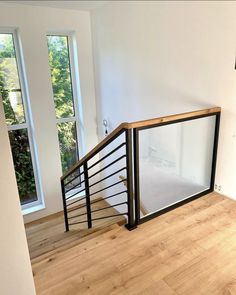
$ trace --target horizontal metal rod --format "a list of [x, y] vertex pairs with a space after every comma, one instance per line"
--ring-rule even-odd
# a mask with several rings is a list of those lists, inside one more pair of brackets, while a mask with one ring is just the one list
[[73, 207], [67, 211], [68, 213], [68, 214], [76, 210], [80, 210], [79, 209], [84, 207], [87, 205], [84, 206], [83, 204], [82, 206], [78, 208], [78, 207], [77, 205], [74, 209]]
[[81, 187], [81, 183], [82, 185], [85, 181], [85, 178], [83, 181], [79, 182], [80, 183], [73, 186], [65, 192], [67, 193], [72, 190], [79, 187], [80, 185]]
[[[84, 171], [83, 171], [69, 181], [65, 184], [63, 185], [66, 186], [72, 182], [74, 180], [79, 177], [83, 174], [84, 174]], [[75, 173], [75, 170], [74, 172], [71, 174]], [[79, 169], [82, 167], [77, 168]], [[72, 174], [69, 175], [67, 177], [71, 175]]]
[[103, 139], [103, 141], [99, 143], [96, 147], [80, 160], [66, 173], [61, 177], [62, 180], [66, 178], [74, 172], [79, 168], [84, 165], [85, 162], [87, 161], [87, 162], [96, 155], [107, 146], [122, 134], [126, 130], [125, 123], [123, 128], [122, 124], [123, 125], [122, 123], [119, 127], [119, 130], [117, 131], [118, 128], [112, 132], [108, 137]]
[[83, 216], [87, 214], [87, 212], [81, 214], [68, 217], [68, 219], [72, 219], [78, 217]]
[[96, 182], [90, 185], [89, 187], [91, 187], [109, 178], [122, 171], [128, 168], [126, 167], [124, 167], [116, 171], [108, 176], [107, 176]]
[[73, 194], [67, 198], [66, 197], [66, 201], [70, 199], [76, 195], [84, 191], [85, 189], [85, 188]]
[[[95, 173], [88, 177], [88, 180], [89, 179], [93, 177], [99, 173], [103, 171], [107, 168], [108, 168], [114, 164], [119, 161], [123, 158], [127, 156], [126, 155], [122, 155], [122, 156], [113, 161]], [[81, 173], [69, 182], [66, 185], [77, 178], [78, 177], [83, 173], [84, 173], [84, 171]], [[77, 187], [78, 185], [75, 186], [66, 191], [66, 193], [73, 189]], [[79, 192], [74, 194], [68, 198], [67, 199], [71, 198], [77, 194], [79, 193]], [[85, 179], [81, 182], [80, 183], [80, 184], [86, 181], [87, 179]], [[81, 192], [84, 190], [80, 191]], [[65, 187], [65, 184], [64, 185]]]
[[127, 202], [123, 202], [113, 205], [98, 209], [91, 211], [91, 213], [97, 212], [100, 211], [111, 208], [116, 207], [120, 205], [127, 204]]
[[[91, 202], [91, 206], [95, 203], [111, 198], [124, 193], [127, 193], [127, 190], [123, 190], [125, 191], [122, 191], [118, 193], [116, 193], [107, 197], [103, 198], [96, 199], [92, 201]], [[80, 209], [87, 206], [86, 205], [86, 204], [82, 205], [78, 208]], [[77, 208], [73, 210], [70, 210], [70, 212], [79, 209]]]
[[113, 185], [110, 185], [106, 187], [91, 194], [89, 195], [91, 196], [96, 194], [107, 189], [112, 187], [125, 181], [127, 181], [127, 179], [123, 179], [123, 180], [117, 182], [112, 184]]
[[93, 177], [99, 173], [103, 171], [111, 166], [122, 159], [126, 157], [126, 153], [125, 155], [123, 155], [110, 163], [109, 164], [105, 166], [101, 169], [95, 173], [90, 176], [89, 175], [89, 179]]
[[69, 226], [72, 225], [80, 224], [83, 223], [87, 223], [87, 220], [84, 221], [71, 223], [70, 222]]
[[[90, 185], [89, 187], [91, 187], [109, 178], [125, 169], [127, 169], [127, 167], [124, 167], [120, 169], [108, 176]], [[70, 190], [71, 190], [76, 188], [82, 184], [87, 180], [94, 176], [93, 174], [92, 176], [91, 176], [86, 179], [85, 179], [78, 184], [66, 191], [67, 194]]]
[[96, 218], [92, 219], [92, 221], [99, 220], [103, 219], [108, 218], [119, 216], [126, 215], [129, 213], [127, 212], [123, 212], [125, 213], [118, 214], [107, 216]]
[[[70, 209], [69, 209], [68, 213], [73, 212], [71, 211], [79, 210], [85, 207], [86, 207], [86, 203], [84, 204], [79, 205], [74, 208], [74, 207]], [[91, 205], [95, 202], [103, 200], [104, 199], [100, 197], [99, 199], [95, 199], [94, 202], [92, 199], [91, 204]]]
[[111, 155], [122, 147], [127, 143], [125, 142], [124, 142], [118, 146], [110, 152], [106, 154], [106, 155], [101, 158], [96, 162], [89, 167], [88, 166], [88, 170], [92, 168], [105, 159]]
[[[98, 209], [91, 211], [91, 213], [93, 213], [107, 209], [115, 207], [122, 205], [127, 204], [127, 202], [123, 202], [113, 205]], [[68, 219], [72, 219], [78, 217], [83, 216], [87, 214], [87, 212], [77, 215], [68, 217]]]
[[76, 203], [86, 198], [86, 197], [87, 196], [83, 197], [69, 204], [67, 204], [67, 207], [71, 206], [71, 205]]
[[124, 191], [117, 193], [114, 194], [104, 198], [93, 201], [93, 204], [98, 202], [101, 201], [111, 198], [124, 193], [127, 193], [127, 190], [124, 190]]

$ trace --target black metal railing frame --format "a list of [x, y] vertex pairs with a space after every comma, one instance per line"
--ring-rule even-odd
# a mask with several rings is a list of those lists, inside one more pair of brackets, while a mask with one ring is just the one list
[[[193, 116], [188, 118], [179, 119], [167, 122], [162, 122], [155, 124], [147, 126], [135, 128], [133, 129], [133, 133], [134, 151], [133, 149], [134, 157], [134, 180], [135, 202], [135, 221], [136, 225], [140, 224], [151, 219], [161, 215], [167, 212], [183, 205], [189, 202], [202, 196], [210, 193], [214, 191], [215, 177], [216, 171], [217, 151], [218, 147], [219, 131], [221, 111], [218, 112], [215, 112], [207, 114], [197, 116]], [[211, 170], [210, 187], [206, 190], [196, 194], [177, 203], [155, 212], [144, 217], [140, 218], [140, 184], [139, 161], [139, 133], [141, 130], [158, 127], [194, 120], [207, 117], [215, 116], [214, 142], [213, 145]]]
[[[134, 197], [133, 185], [132, 156], [132, 133], [130, 129], [123, 128], [123, 129], [112, 137], [103, 145], [93, 153], [90, 154], [83, 163], [75, 168], [65, 177], [61, 179], [61, 184], [63, 204], [65, 224], [65, 230], [69, 231], [69, 226], [86, 222], [91, 229], [93, 221], [108, 218], [115, 216], [126, 215], [127, 217], [127, 222], [126, 227], [130, 230], [134, 229], [136, 226], [134, 219], [133, 203]], [[126, 179], [114, 183], [95, 192], [91, 193], [90, 188], [124, 170], [126, 170]], [[88, 167], [88, 162], [106, 147], [120, 136], [123, 134], [125, 132], [125, 142], [121, 143], [111, 151], [102, 157], [97, 161]], [[125, 180], [127, 183], [127, 190], [123, 190], [120, 192], [113, 194], [102, 199], [94, 200], [91, 204], [91, 197], [96, 194], [124, 182]], [[125, 193], [127, 194], [127, 200], [123, 202], [95, 210], [91, 210], [91, 205], [100, 201], [109, 199]], [[90, 179], [101, 172], [118, 162], [125, 157], [126, 165], [107, 176], [94, 183], [90, 184]], [[120, 156], [91, 175], [89, 176], [88, 171], [117, 151], [123, 147], [125, 145], [125, 155]], [[116, 207], [127, 203], [127, 212], [105, 216], [97, 218], [92, 218], [92, 213]], [[70, 206], [80, 202], [80, 201], [85, 200], [85, 204], [84, 204], [78, 208], [86, 207], [86, 213], [72, 216], [69, 216], [69, 213], [78, 209], [79, 208], [68, 210]], [[78, 184], [66, 190], [66, 186], [76, 179], [77, 177], [81, 177], [82, 174], [84, 176], [82, 181]], [[68, 204], [67, 202], [79, 193], [85, 191], [85, 196], [74, 201]], [[85, 187], [79, 191], [74, 193], [68, 197], [66, 197], [66, 193], [81, 186], [82, 183]], [[69, 222], [70, 220], [84, 215], [88, 216], [86, 220], [75, 222]], [[65, 180], [78, 170], [80, 173], [68, 181]], [[84, 171], [80, 171], [82, 167]]]
[[[66, 231], [69, 231], [69, 226], [82, 223], [87, 222], [88, 228], [92, 228], [92, 222], [96, 220], [105, 219], [114, 216], [127, 215], [127, 229], [131, 230], [137, 227], [137, 225], [176, 208], [197, 198], [214, 191], [215, 176], [216, 170], [217, 151], [219, 134], [220, 119], [221, 111], [200, 115], [163, 122], [145, 126], [130, 128], [123, 128], [87, 157], [80, 165], [76, 167], [65, 177], [61, 179], [61, 183], [63, 203], [65, 224]], [[211, 116], [215, 116], [215, 123], [213, 153], [211, 168], [211, 173], [210, 188], [168, 207], [148, 215], [146, 217], [140, 218], [140, 186], [139, 179], [140, 175], [139, 170], [139, 133], [141, 130], [189, 121]], [[91, 187], [111, 177], [125, 169], [126, 169], [126, 178], [92, 193], [90, 191]], [[126, 193], [127, 195], [127, 201], [95, 210], [91, 210], [91, 205], [100, 201], [112, 198]], [[97, 193], [104, 191], [109, 188], [121, 183], [125, 181], [127, 182], [127, 189], [122, 191], [91, 202], [91, 197]], [[101, 172], [105, 170], [119, 161], [124, 158], [126, 159], [126, 165], [116, 171], [90, 185], [90, 179]], [[97, 161], [88, 167], [88, 161], [90, 160], [98, 154], [106, 147], [118, 138], [118, 137], [124, 133], [125, 133], [125, 141], [103, 156]], [[127, 203], [127, 212], [96, 218], [92, 218], [92, 213], [105, 210], [112, 207], [116, 207]], [[125, 155], [120, 156], [91, 175], [89, 176], [88, 171], [123, 147], [125, 145]], [[66, 192], [66, 185], [70, 184], [75, 178], [80, 177], [84, 173], [84, 180], [77, 185], [79, 188], [83, 182], [85, 188], [66, 198], [66, 193], [73, 189], [70, 187]], [[68, 215], [68, 207], [82, 200], [85, 200], [85, 204], [79, 208], [86, 207], [86, 213], [77, 215], [70, 217]], [[67, 205], [67, 201], [77, 194], [85, 190], [85, 196]], [[70, 220], [83, 215], [87, 215], [87, 219], [82, 221], [68, 223]], [[78, 170], [79, 174], [65, 183], [65, 180]], [[77, 208], [69, 210], [69, 212], [77, 210]]]

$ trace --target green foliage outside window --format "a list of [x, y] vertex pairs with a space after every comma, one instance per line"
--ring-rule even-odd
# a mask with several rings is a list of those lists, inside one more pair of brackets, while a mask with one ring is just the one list
[[[14, 125], [24, 123], [25, 119], [19, 80], [15, 54], [12, 36], [11, 34], [0, 34], [0, 97], [3, 103], [7, 125]], [[11, 145], [12, 153], [15, 169], [16, 178], [21, 202], [23, 204], [37, 199], [36, 192], [33, 169], [29, 145], [27, 129], [24, 128], [12, 131], [9, 131], [9, 137]]]
[[19, 81], [14, 48], [12, 37], [13, 36], [9, 34], [0, 35], [1, 39], [0, 40], [0, 91], [3, 102], [7, 124], [9, 125], [23, 123], [24, 121], [24, 114], [23, 105], [20, 97], [19, 97], [18, 101], [18, 105], [13, 109], [10, 101], [10, 97], [11, 93], [16, 93], [17, 91], [20, 96], [20, 88]]
[[[49, 63], [51, 71], [51, 76], [53, 89], [55, 108], [57, 118], [70, 118], [75, 116], [74, 111], [73, 96], [71, 80], [70, 63], [69, 57], [68, 40], [66, 36], [48, 36], [48, 41]], [[76, 122], [67, 122], [65, 123], [60, 123], [57, 125], [58, 129], [58, 133], [61, 155], [61, 159], [63, 172], [67, 171], [78, 159], [78, 155], [76, 139]]]
[[9, 131], [9, 136], [12, 152], [16, 176], [18, 187], [20, 198], [22, 204], [30, 202], [37, 200], [36, 189], [33, 169], [30, 151], [29, 146], [27, 130], [25, 129]]
[[[2, 99], [4, 108], [7, 125], [13, 125], [25, 123], [25, 117], [22, 99], [15, 52], [12, 35], [10, 34], [0, 34], [0, 99]], [[67, 118], [74, 117], [73, 92], [72, 92], [70, 68], [69, 55], [67, 37], [57, 36], [48, 36], [49, 65], [50, 65], [56, 115], [57, 118]], [[9, 135], [14, 163], [16, 176], [20, 198], [22, 204], [37, 199], [33, 168], [30, 151], [28, 137], [27, 129], [9, 131]], [[78, 159], [78, 155], [76, 139], [76, 122], [65, 122], [57, 125], [61, 154], [61, 159], [63, 172], [67, 171]]]

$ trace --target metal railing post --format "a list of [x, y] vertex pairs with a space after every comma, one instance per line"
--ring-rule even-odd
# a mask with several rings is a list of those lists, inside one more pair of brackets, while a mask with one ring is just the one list
[[133, 137], [134, 145], [133, 143], [134, 149], [134, 183], [135, 201], [135, 221], [136, 225], [138, 225], [140, 220], [140, 193], [139, 174], [139, 133], [137, 129], [135, 127], [133, 130]]
[[128, 221], [127, 226], [126, 224], [127, 229], [132, 230], [137, 227], [134, 221], [134, 212], [133, 205], [134, 201], [133, 186], [133, 174], [132, 169], [133, 171], [132, 164], [132, 134], [130, 129], [128, 129], [125, 131], [126, 143], [126, 156], [127, 176], [127, 193], [128, 213]]
[[214, 142], [213, 149], [212, 164], [211, 175], [210, 188], [213, 192], [214, 190], [215, 181], [216, 167], [217, 158], [218, 142], [219, 136], [220, 118], [221, 114], [219, 111], [215, 116], [215, 125]]
[[64, 182], [65, 181], [61, 180], [61, 184], [62, 198], [63, 203], [64, 215], [65, 229], [67, 233], [69, 230], [68, 216], [67, 211], [66, 199], [65, 190]]
[[92, 228], [92, 224], [91, 209], [90, 193], [89, 186], [88, 171], [87, 160], [84, 164], [84, 178], [85, 186], [86, 202], [87, 214], [87, 218], [88, 228]]

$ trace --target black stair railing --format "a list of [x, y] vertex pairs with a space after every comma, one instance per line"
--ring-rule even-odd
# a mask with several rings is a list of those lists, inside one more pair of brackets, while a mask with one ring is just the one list
[[[68, 232], [71, 226], [82, 223], [87, 223], [88, 228], [92, 228], [93, 221], [111, 218], [117, 216], [127, 216], [127, 222], [126, 227], [130, 230], [136, 227], [134, 219], [133, 200], [134, 196], [133, 187], [132, 156], [132, 134], [130, 129], [125, 128], [125, 123], [123, 123], [107, 137], [94, 149], [83, 158], [66, 173], [61, 179], [61, 184], [64, 212], [65, 228]], [[93, 205], [104, 200], [108, 202], [113, 199], [118, 201], [111, 205], [97, 209], [93, 209]], [[115, 175], [118, 179], [121, 172], [126, 173], [126, 179], [112, 182], [106, 185], [104, 181], [111, 181]], [[106, 212], [111, 208], [116, 208], [120, 206], [127, 208], [126, 210], [109, 215]], [[117, 192], [108, 194], [108, 190], [112, 188], [120, 189]], [[108, 152], [105, 152], [105, 148], [111, 146], [112, 149]], [[105, 194], [104, 198], [96, 198], [100, 194]], [[117, 145], [116, 140], [118, 137], [122, 142]], [[102, 151], [103, 153], [97, 161], [96, 158]], [[124, 190], [124, 180], [127, 182], [127, 186]], [[103, 185], [98, 189], [95, 188], [101, 184]], [[99, 217], [93, 216], [99, 212]], [[101, 172], [105, 175], [101, 177]], [[92, 164], [89, 163], [95, 159]], [[118, 169], [114, 168], [119, 165]], [[108, 161], [110, 157], [112, 160]]]
[[[93, 221], [104, 219], [108, 219], [117, 216], [126, 216], [127, 220], [126, 227], [131, 230], [141, 223], [180, 206], [214, 190], [218, 140], [221, 109], [218, 107], [163, 117], [131, 123], [123, 123], [120, 125], [99, 144], [79, 161], [65, 174], [61, 178], [61, 185], [64, 211], [65, 227], [66, 231], [69, 231], [70, 227], [81, 223], [87, 223], [88, 228], [93, 227]], [[140, 176], [139, 157], [139, 142], [138, 138], [140, 130], [151, 128], [158, 128], [165, 125], [190, 121], [215, 115], [214, 144], [212, 154], [211, 182], [208, 190], [196, 194], [173, 205], [167, 207], [152, 214], [148, 214], [145, 218], [140, 219], [140, 212], [144, 212], [140, 198], [140, 185], [139, 180]], [[94, 208], [97, 203], [105, 200], [110, 205], [100, 208]], [[111, 215], [108, 214], [110, 208], [119, 208], [119, 205], [126, 209], [122, 211], [121, 209], [117, 210]], [[125, 177], [118, 173], [126, 173]], [[116, 176], [116, 181], [111, 180]], [[109, 147], [109, 152], [105, 149]], [[98, 197], [101, 193], [103, 197]], [[99, 189], [95, 189], [100, 185]], [[99, 212], [99, 216], [95, 215]], [[108, 185], [105, 183], [109, 181]]]

